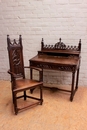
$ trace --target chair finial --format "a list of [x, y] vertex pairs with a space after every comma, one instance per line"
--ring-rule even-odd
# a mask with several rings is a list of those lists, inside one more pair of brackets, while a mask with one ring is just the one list
[[9, 35], [7, 35], [7, 38], [9, 38]]
[[81, 43], [81, 39], [80, 38], [79, 43]]
[[21, 38], [21, 35], [19, 35], [19, 38]]
[[42, 37], [42, 42], [44, 42], [44, 39]]

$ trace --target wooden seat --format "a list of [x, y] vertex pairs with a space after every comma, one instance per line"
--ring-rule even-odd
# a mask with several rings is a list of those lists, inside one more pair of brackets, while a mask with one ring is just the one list
[[[14, 39], [15, 40], [10, 40], [9, 35], [7, 35], [7, 44], [9, 60], [10, 70], [8, 70], [8, 72], [11, 76], [11, 82], [13, 103], [14, 105], [14, 111], [16, 115], [19, 111], [20, 111], [29, 107], [34, 106], [38, 104], [41, 104], [41, 106], [43, 101], [42, 94], [42, 88], [43, 84], [42, 79], [42, 69], [41, 69], [34, 67], [24, 67], [23, 54], [22, 38], [20, 34], [18, 41]], [[33, 79], [33, 75], [30, 75], [30, 79], [26, 79], [25, 76], [25, 68], [29, 68], [31, 72], [32, 71], [35, 70], [39, 71], [39, 79], [38, 81]], [[24, 106], [21, 108], [18, 107], [17, 99], [18, 101], [19, 99], [20, 98], [24, 98], [25, 101], [28, 98], [30, 98], [37, 101], [33, 103], [28, 105], [29, 106]], [[25, 92], [28, 90], [30, 90], [32, 92], [35, 88], [39, 87], [39, 94], [40, 94], [39, 98], [34, 96], [28, 96], [30, 95]], [[22, 96], [21, 94], [20, 96], [21, 92], [23, 92]], [[20, 93], [19, 95], [17, 94]]]

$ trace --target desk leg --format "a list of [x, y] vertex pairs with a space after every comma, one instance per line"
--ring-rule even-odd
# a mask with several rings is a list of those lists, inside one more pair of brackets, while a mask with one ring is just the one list
[[[32, 71], [34, 70], [30, 69], [30, 77], [31, 81], [33, 77], [32, 76], [33, 71], [32, 73]], [[31, 95], [32, 94], [34, 89], [35, 88], [31, 89], [30, 90]]]
[[30, 69], [30, 79], [32, 79], [32, 69]]
[[74, 86], [75, 76], [75, 72], [72, 72], [72, 85], [71, 92], [70, 101], [73, 101], [74, 91]]
[[76, 91], [78, 89], [78, 85], [79, 75], [79, 69], [78, 67], [77, 73], [76, 84], [76, 89], [75, 87]]
[[39, 80], [43, 82], [43, 68], [42, 71], [40, 73], [40, 79]]

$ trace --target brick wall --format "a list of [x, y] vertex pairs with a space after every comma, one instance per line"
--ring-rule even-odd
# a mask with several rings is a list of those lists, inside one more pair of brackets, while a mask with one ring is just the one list
[[[79, 85], [86, 86], [87, 84], [87, 60], [86, 62], [87, 56], [87, 6], [87, 0], [36, 0], [8, 0], [10, 1], [4, 0], [0, 0], [0, 79], [9, 80], [10, 78], [8, 74], [7, 75], [7, 71], [9, 67], [8, 62], [7, 43], [6, 38], [8, 33], [9, 34], [11, 38], [18, 38], [18, 35], [22, 35], [23, 39], [24, 55], [24, 59], [25, 65], [29, 65], [28, 60], [32, 57], [36, 55], [38, 50], [40, 50], [40, 43], [43, 36], [45, 43], [49, 44], [53, 44], [57, 42], [61, 36], [63, 42], [67, 44], [78, 45], [79, 39], [83, 40], [82, 41], [82, 50], [81, 57], [82, 55], [81, 61], [80, 76]], [[70, 84], [71, 82], [71, 74], [69, 73], [64, 72], [64, 73], [60, 72], [50, 71], [49, 70], [44, 72], [44, 81], [47, 83]]]

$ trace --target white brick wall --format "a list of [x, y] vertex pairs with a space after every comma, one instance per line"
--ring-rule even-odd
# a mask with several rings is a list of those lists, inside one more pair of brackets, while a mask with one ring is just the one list
[[[4, 0], [0, 0], [0, 79], [8, 80], [11, 78], [10, 77], [7, 73], [7, 71], [9, 67], [8, 62], [7, 44], [6, 37], [7, 39], [7, 34], [9, 34], [11, 38], [18, 38], [18, 35], [22, 35], [23, 39], [24, 55], [24, 59], [25, 65], [29, 65], [28, 60], [32, 57], [36, 55], [38, 50], [40, 50], [41, 43], [41, 38], [43, 37], [45, 41], [45, 43], [51, 44], [55, 43], [59, 40], [60, 36], [63, 40], [63, 42], [67, 44], [78, 45], [79, 39], [83, 40], [82, 41], [82, 50], [81, 57], [82, 55], [81, 63], [80, 76], [79, 85], [86, 86], [87, 86], [87, 60], [86, 62], [87, 56], [87, 6], [87, 0], [36, 0], [8, 0], [10, 1]], [[63, 72], [65, 73], [59, 72], [51, 71], [45, 71], [44, 74], [44, 81], [47, 83], [69, 84], [71, 84], [71, 77], [70, 79], [71, 74]]]

